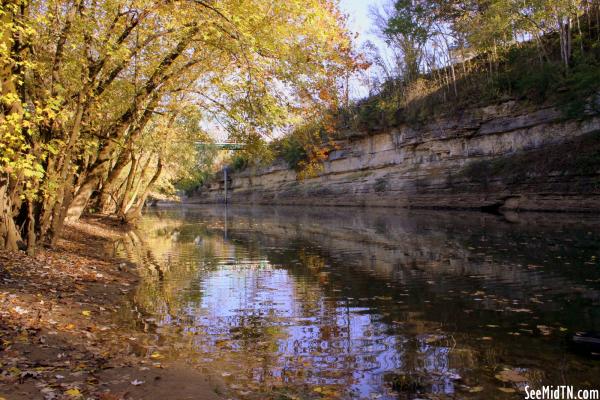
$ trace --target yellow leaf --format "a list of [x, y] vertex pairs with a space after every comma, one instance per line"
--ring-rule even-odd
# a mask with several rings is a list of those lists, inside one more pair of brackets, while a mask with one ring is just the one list
[[160, 353], [156, 352], [152, 353], [150, 357], [154, 359], [159, 359], [163, 357]]
[[65, 394], [71, 397], [79, 397], [81, 396], [81, 392], [77, 388], [73, 388], [66, 391]]
[[82, 311], [82, 313], [83, 315], [88, 317], [91, 316], [91, 312], [89, 310], [86, 310]]

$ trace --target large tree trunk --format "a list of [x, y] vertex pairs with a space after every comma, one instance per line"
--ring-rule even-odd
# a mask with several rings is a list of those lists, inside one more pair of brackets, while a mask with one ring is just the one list
[[[17, 198], [17, 187], [10, 182], [11, 177], [9, 168], [12, 160], [0, 161], [0, 249], [11, 251], [18, 251], [18, 244], [22, 239], [14, 220], [14, 210], [16, 209], [13, 198]], [[21, 134], [14, 131], [20, 127], [14, 127], [7, 122], [7, 117], [12, 116], [22, 117], [23, 109], [19, 92], [15, 81], [18, 77], [15, 73], [18, 69], [14, 59], [8, 58], [7, 62], [3, 60], [0, 72], [0, 96], [17, 99], [9, 105], [5, 104], [0, 109], [0, 138], [7, 134], [11, 136]], [[14, 31], [8, 27], [17, 19], [8, 7], [5, 12], [0, 13], [0, 44], [11, 50], [11, 57], [15, 57], [13, 40], [18, 41], [14, 36]], [[5, 2], [1, 2], [3, 7]], [[12, 2], [6, 2], [8, 5]]]
[[113, 157], [118, 148], [118, 140], [122, 139], [134, 119], [137, 112], [137, 104], [132, 104], [128, 110], [121, 116], [114, 129], [115, 134], [106, 142], [99, 152], [97, 158], [87, 171], [85, 179], [79, 188], [72, 202], [69, 206], [66, 217], [67, 221], [75, 221], [80, 218], [88, 203], [94, 191], [100, 187], [100, 183], [107, 174], [110, 169]]
[[18, 243], [21, 239], [20, 234], [14, 222], [12, 202], [8, 193], [8, 180], [0, 177], [0, 249], [11, 251], [18, 251]]
[[74, 152], [81, 133], [83, 111], [90, 102], [84, 100], [83, 94], [79, 94], [78, 98], [73, 126], [68, 134], [68, 141], [63, 151], [49, 161], [47, 168], [47, 176], [54, 176], [59, 184], [54, 195], [45, 199], [42, 203], [41, 221], [39, 222], [40, 240], [46, 243], [55, 243], [55, 237], [59, 235], [63, 225], [63, 221], [56, 221], [64, 214], [61, 210], [67, 206], [71, 200], [72, 196], [74, 177], [72, 169]]
[[[118, 140], [122, 139], [134, 121], [137, 110], [137, 106], [133, 103], [129, 110], [121, 116], [120, 120], [115, 129], [115, 134], [104, 146], [100, 151], [95, 161], [89, 168], [84, 181], [79, 188], [67, 213], [67, 221], [75, 221], [79, 219], [88, 203], [94, 190], [98, 189], [101, 181], [110, 171], [113, 158], [119, 147]], [[154, 95], [150, 101], [150, 103], [144, 112], [137, 126], [129, 137], [128, 142], [131, 142], [138, 137], [143, 127], [149, 121], [158, 100], [159, 95]]]
[[92, 166], [90, 171], [87, 175], [85, 180], [78, 190], [76, 195], [70, 205], [66, 215], [66, 221], [77, 221], [83, 213], [93, 193], [98, 187], [103, 177], [107, 172], [110, 166], [111, 157], [116, 146], [113, 141], [108, 143], [100, 152], [96, 161]]
[[66, 217], [68, 209], [67, 205], [71, 202], [73, 195], [73, 185], [71, 181], [65, 184], [69, 187], [65, 189], [63, 200], [63, 204], [57, 204], [54, 211], [52, 222], [51, 234], [49, 238], [50, 240], [50, 244], [54, 246], [62, 231]]

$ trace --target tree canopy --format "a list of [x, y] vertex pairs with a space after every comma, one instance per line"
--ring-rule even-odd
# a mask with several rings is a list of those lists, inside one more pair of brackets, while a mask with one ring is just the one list
[[197, 156], [194, 142], [209, 140], [207, 132], [219, 128], [234, 137], [251, 141], [337, 100], [337, 78], [355, 66], [351, 43], [343, 17], [333, 0], [294, 0], [275, 2], [260, 0], [184, 0], [154, 1], [138, 0], [2, 0], [1, 60], [0, 177], [1, 247], [13, 249], [23, 240], [33, 253], [36, 242], [52, 243], [66, 220], [77, 220], [86, 207], [118, 214], [126, 220], [136, 219], [152, 187], [165, 172], [183, 180], [182, 165], [190, 165]]

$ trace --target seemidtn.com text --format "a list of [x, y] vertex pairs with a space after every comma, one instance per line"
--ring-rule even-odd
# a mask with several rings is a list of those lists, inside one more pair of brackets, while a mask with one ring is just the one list
[[533, 389], [528, 386], [525, 387], [525, 399], [528, 400], [600, 400], [600, 390], [596, 389], [576, 389], [572, 386], [562, 385], [557, 386], [542, 386], [541, 389]]

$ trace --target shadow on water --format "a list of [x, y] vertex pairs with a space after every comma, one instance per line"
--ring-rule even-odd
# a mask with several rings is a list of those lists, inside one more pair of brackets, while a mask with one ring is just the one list
[[139, 264], [143, 280], [120, 316], [121, 321], [154, 333], [157, 341], [147, 346], [169, 357], [179, 358], [224, 377], [235, 397], [255, 399], [336, 398], [378, 399], [449, 398], [522, 398], [525, 385], [573, 385], [578, 388], [599, 388], [600, 362], [592, 356], [575, 352], [567, 339], [577, 332], [600, 331], [600, 218], [592, 216], [533, 214], [497, 215], [459, 212], [297, 208], [190, 207], [157, 210], [145, 217], [140, 228], [118, 244], [117, 253]]

